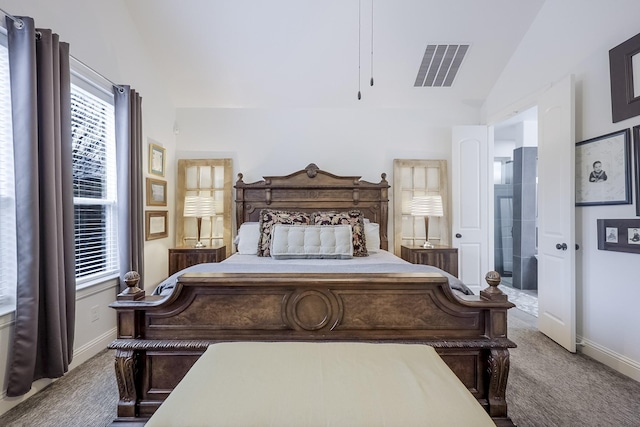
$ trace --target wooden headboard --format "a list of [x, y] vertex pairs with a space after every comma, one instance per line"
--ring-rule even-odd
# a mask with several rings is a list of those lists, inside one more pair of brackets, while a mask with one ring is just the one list
[[381, 248], [388, 250], [388, 184], [385, 173], [381, 173], [381, 181], [377, 183], [364, 182], [360, 176], [337, 176], [321, 170], [313, 162], [304, 169], [285, 176], [277, 176], [263, 177], [263, 180], [252, 183], [244, 183], [242, 174], [238, 173], [238, 179], [234, 187], [236, 191], [236, 221], [238, 229], [243, 222], [258, 222], [260, 210], [267, 208], [271, 209], [310, 212], [323, 210], [342, 211], [357, 209], [369, 220], [380, 225]]

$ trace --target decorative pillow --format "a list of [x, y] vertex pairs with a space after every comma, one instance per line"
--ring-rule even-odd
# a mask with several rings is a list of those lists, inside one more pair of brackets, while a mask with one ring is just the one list
[[369, 253], [373, 252], [377, 252], [381, 250], [381, 245], [379, 229], [379, 224], [375, 223], [365, 222], [364, 226], [365, 232], [365, 238], [367, 250]]
[[309, 214], [301, 212], [283, 211], [268, 209], [263, 209], [260, 213], [259, 223], [260, 235], [257, 248], [257, 256], [266, 257], [270, 256], [270, 249], [272, 229], [274, 224], [297, 224], [301, 225], [310, 224], [311, 220], [311, 216]]
[[353, 250], [351, 225], [325, 226], [274, 224], [272, 230], [270, 253], [272, 258], [277, 259], [352, 259]]
[[359, 210], [350, 210], [352, 211], [340, 212], [335, 212], [331, 211], [327, 212], [314, 212], [312, 218], [312, 223], [318, 225], [333, 225], [346, 224], [351, 225], [352, 229], [353, 245], [353, 256], [356, 257], [368, 256], [364, 227], [364, 217]]
[[236, 238], [237, 251], [239, 254], [256, 255], [257, 253], [258, 245], [260, 234], [259, 222], [246, 222], [241, 225]]

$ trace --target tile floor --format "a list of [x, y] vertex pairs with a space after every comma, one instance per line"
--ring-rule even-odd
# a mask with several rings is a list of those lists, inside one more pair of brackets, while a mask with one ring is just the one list
[[515, 304], [517, 308], [536, 317], [538, 316], [538, 308], [537, 291], [527, 290], [521, 290], [511, 287], [512, 281], [512, 277], [503, 277], [499, 287], [504, 293], [508, 295], [508, 299]]

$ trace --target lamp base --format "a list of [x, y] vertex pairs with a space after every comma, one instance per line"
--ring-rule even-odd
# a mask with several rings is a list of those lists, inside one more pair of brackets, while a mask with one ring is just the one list
[[428, 241], [426, 241], [423, 246], [423, 248], [430, 249], [434, 248], [434, 245]]
[[202, 248], [206, 246], [200, 241], [198, 241], [194, 246], [194, 248]]

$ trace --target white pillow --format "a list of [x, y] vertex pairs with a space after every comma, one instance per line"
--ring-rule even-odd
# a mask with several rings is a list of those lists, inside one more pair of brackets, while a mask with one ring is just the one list
[[380, 251], [381, 247], [380, 235], [379, 228], [379, 223], [365, 223], [365, 240], [368, 253], [369, 252], [375, 252]]
[[270, 254], [273, 259], [348, 259], [353, 257], [353, 247], [352, 230], [350, 225], [300, 225], [274, 224], [272, 231]]
[[259, 222], [246, 222], [241, 225], [236, 238], [237, 250], [238, 254], [257, 255], [258, 243], [260, 236]]

